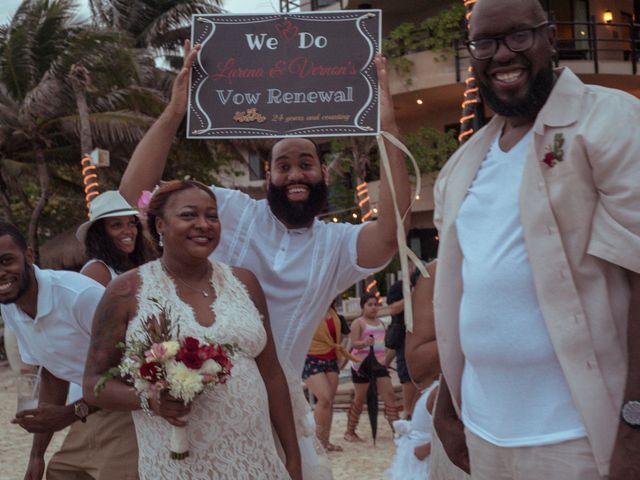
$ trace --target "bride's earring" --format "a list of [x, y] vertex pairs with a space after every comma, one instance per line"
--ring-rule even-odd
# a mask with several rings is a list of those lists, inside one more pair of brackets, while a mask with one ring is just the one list
[[159, 237], [159, 241], [158, 243], [159, 247], [163, 247], [163, 236], [160, 232]]

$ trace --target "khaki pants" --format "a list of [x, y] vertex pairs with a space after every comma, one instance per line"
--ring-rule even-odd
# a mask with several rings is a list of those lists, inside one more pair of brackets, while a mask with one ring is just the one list
[[587, 438], [573, 440], [550, 445], [525, 447], [500, 447], [492, 444], [465, 429], [466, 439], [469, 451], [472, 480], [601, 480], [590, 445]]
[[46, 480], [138, 480], [138, 450], [135, 430], [130, 412], [121, 412], [100, 410], [88, 416], [85, 424], [79, 421], [73, 423], [59, 451], [53, 455], [47, 467]]
[[429, 474], [429, 480], [468, 480], [470, 477], [462, 470], [457, 467], [450, 461], [434, 428], [432, 434]]

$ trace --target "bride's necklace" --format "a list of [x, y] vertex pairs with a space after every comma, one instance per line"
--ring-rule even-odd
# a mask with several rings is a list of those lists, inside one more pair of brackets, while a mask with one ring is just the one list
[[[161, 264], [164, 269], [174, 278], [180, 281], [180, 282], [191, 290], [200, 293], [205, 297], [209, 297], [209, 295], [206, 291], [199, 288], [194, 287], [189, 284], [177, 275], [170, 270], [167, 266], [164, 261], [160, 261]], [[208, 278], [210, 278], [209, 272], [208, 274]]]

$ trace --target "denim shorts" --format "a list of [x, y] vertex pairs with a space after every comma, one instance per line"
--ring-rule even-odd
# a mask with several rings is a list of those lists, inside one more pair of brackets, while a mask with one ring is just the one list
[[306, 358], [304, 367], [302, 375], [302, 379], [305, 380], [311, 376], [316, 374], [323, 373], [327, 373], [332, 372], [339, 373], [339, 369], [338, 367], [337, 360], [334, 359], [330, 360], [326, 360], [322, 359], [312, 356], [307, 356]]

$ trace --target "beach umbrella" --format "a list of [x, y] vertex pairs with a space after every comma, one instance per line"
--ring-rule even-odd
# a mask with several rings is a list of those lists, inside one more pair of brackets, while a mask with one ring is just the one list
[[385, 371], [385, 367], [379, 363], [375, 355], [373, 345], [370, 345], [368, 354], [362, 362], [358, 371], [362, 375], [368, 378], [369, 382], [366, 399], [367, 405], [367, 410], [371, 427], [374, 446], [376, 440], [377, 430], [378, 408], [378, 396], [376, 379], [380, 376], [384, 375]]

